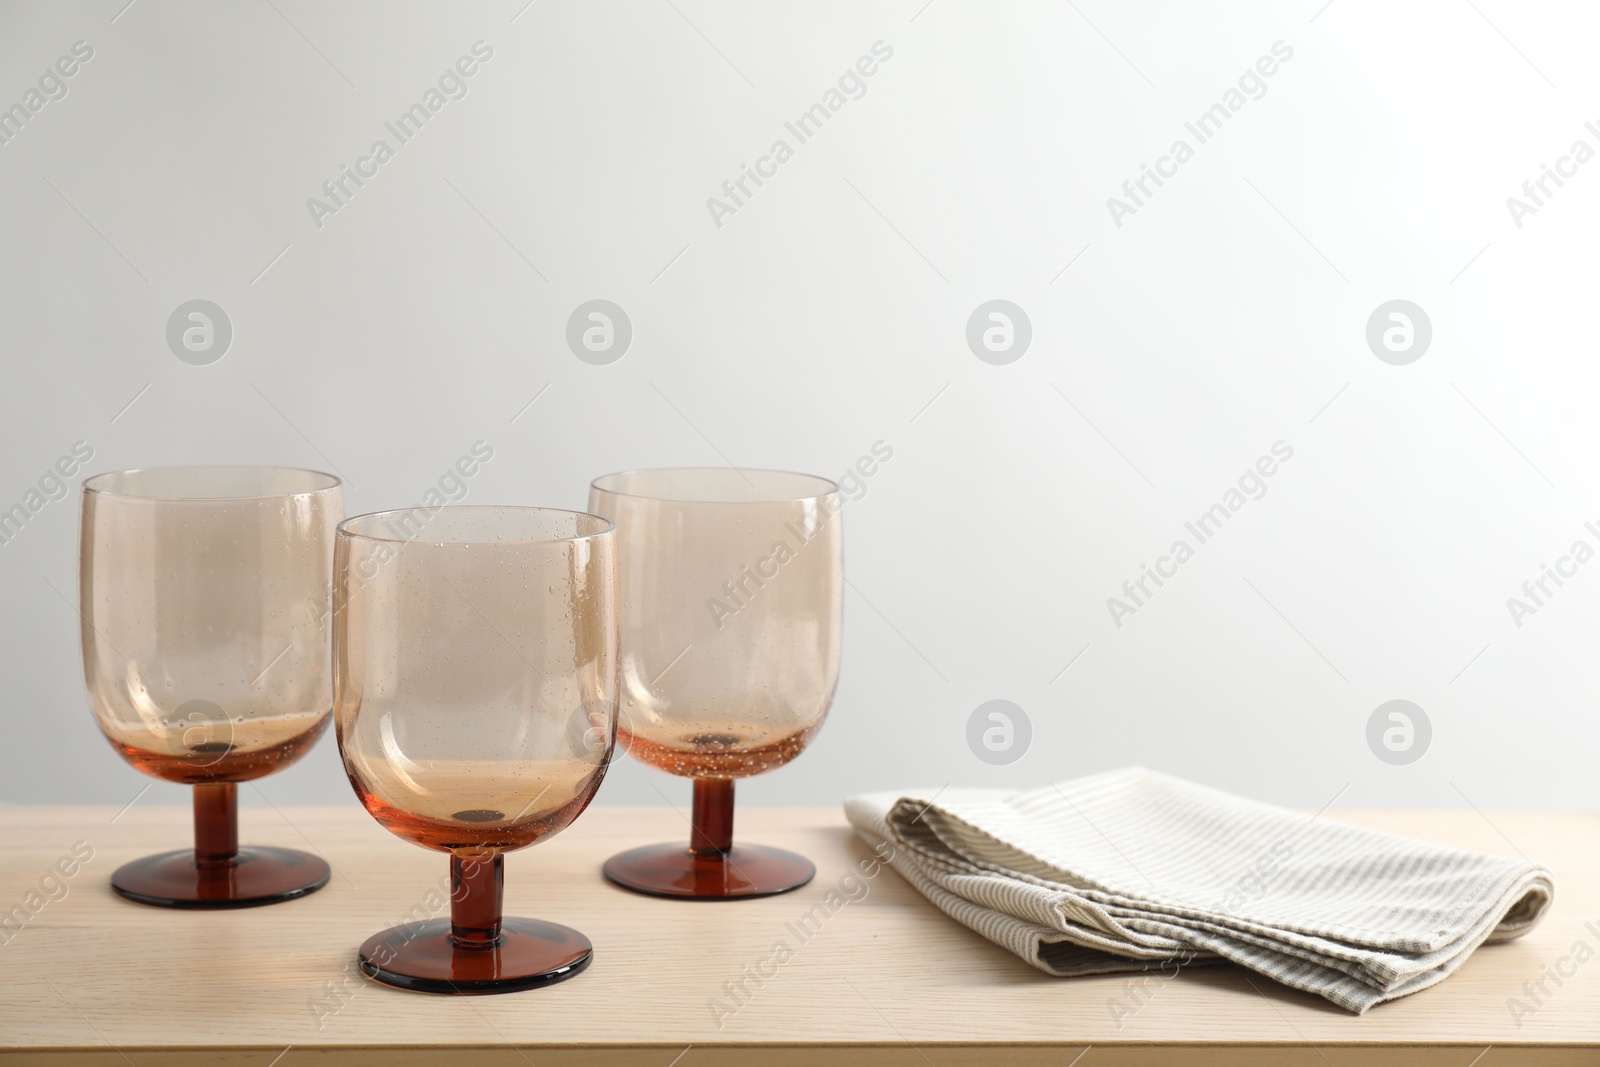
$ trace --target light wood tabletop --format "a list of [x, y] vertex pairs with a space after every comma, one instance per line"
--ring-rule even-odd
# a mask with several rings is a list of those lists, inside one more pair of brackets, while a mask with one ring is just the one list
[[1045, 976], [941, 914], [888, 868], [878, 871], [837, 810], [741, 808], [736, 837], [803, 852], [819, 867], [812, 884], [780, 897], [724, 903], [678, 902], [636, 896], [604, 882], [600, 862], [621, 847], [687, 837], [685, 816], [670, 809], [593, 808], [561, 836], [507, 858], [506, 912], [574, 925], [596, 944], [595, 963], [582, 975], [554, 987], [498, 996], [446, 997], [397, 991], [362, 979], [354, 967], [356, 946], [370, 934], [438, 901], [447, 859], [393, 838], [358, 808], [242, 808], [241, 842], [316, 850], [334, 866], [331, 884], [306, 899], [243, 911], [181, 912], [124, 902], [108, 889], [110, 871], [132, 858], [189, 844], [187, 809], [135, 805], [130, 810], [16, 806], [0, 810], [0, 975], [0, 1064], [54, 1067], [428, 1065], [459, 1067], [700, 1067], [885, 1064], [912, 1067], [1165, 1065], [1487, 1067], [1600, 1065], [1600, 814], [1354, 811], [1325, 815], [1487, 852], [1528, 855], [1556, 872], [1557, 900], [1541, 926], [1522, 940], [1482, 948], [1442, 985], [1356, 1016], [1230, 965], [1185, 967], [1174, 979], [1134, 983], [1126, 976], [1061, 979]]

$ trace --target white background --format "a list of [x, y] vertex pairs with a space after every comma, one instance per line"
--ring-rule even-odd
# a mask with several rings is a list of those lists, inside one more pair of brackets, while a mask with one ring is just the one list
[[[1576, 3], [1291, 3], [714, 3], [706, 0], [441, 4], [110, 1], [0, 4], [0, 106], [10, 107], [79, 39], [95, 55], [0, 153], [0, 510], [16, 502], [76, 440], [93, 445], [92, 471], [197, 461], [330, 467], [345, 475], [350, 513], [413, 504], [477, 440], [495, 448], [467, 500], [583, 507], [592, 475], [635, 466], [735, 463], [839, 474], [881, 439], [895, 452], [846, 512], [849, 588], [843, 673], [829, 723], [806, 755], [741, 791], [752, 803], [833, 804], [848, 792], [902, 786], [1034, 784], [1138, 761], [1262, 799], [1303, 806], [1593, 807], [1599, 562], [1587, 566], [1517, 628], [1505, 603], [1599, 519], [1593, 257], [1600, 161], [1587, 165], [1519, 229], [1505, 203], [1600, 118], [1595, 13]], [[127, 803], [146, 782], [112, 753], [86, 709], [78, 661], [75, 485], [0, 549], [6, 731], [0, 749], [0, 800]], [[1116, 627], [1105, 602], [1280, 439], [1295, 456], [1138, 614]], [[495, 53], [452, 101], [321, 229], [305, 204], [480, 39]], [[705, 203], [881, 39], [894, 57], [720, 229]], [[997, 697], [1017, 702], [1032, 720], [1032, 748], [1007, 768], [980, 762], [965, 740], [972, 709]], [[619, 363], [587, 366], [565, 346], [567, 316], [595, 297], [624, 307], [635, 337]], [[1392, 298], [1416, 301], [1433, 321], [1432, 346], [1410, 366], [1381, 362], [1365, 343], [1367, 317]], [[195, 297], [225, 308], [235, 339], [219, 363], [192, 367], [166, 347], [168, 315]], [[972, 310], [997, 297], [1026, 309], [1034, 339], [1014, 364], [982, 363], [964, 341]], [[1424, 707], [1434, 734], [1421, 760], [1393, 767], [1368, 751], [1368, 716], [1396, 697]], [[275, 803], [353, 802], [330, 735], [302, 764], [258, 784]], [[1294, 54], [1206, 145], [1183, 130], [1280, 39]], [[1119, 229], [1105, 201], [1183, 136], [1196, 156]], [[687, 785], [624, 761], [601, 791], [601, 803], [686, 803]], [[143, 802], [184, 798], [161, 784]]]

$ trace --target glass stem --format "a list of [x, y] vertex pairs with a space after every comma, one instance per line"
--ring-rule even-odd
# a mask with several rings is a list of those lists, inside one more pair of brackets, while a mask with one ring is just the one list
[[231, 782], [196, 784], [193, 788], [193, 804], [196, 865], [201, 868], [212, 869], [230, 867], [235, 863], [238, 849], [236, 784]]
[[698, 858], [721, 859], [732, 849], [734, 806], [734, 779], [707, 779], [695, 778], [693, 790], [693, 808], [690, 852]]
[[464, 948], [485, 948], [494, 946], [500, 942], [503, 900], [503, 856], [499, 851], [485, 849], [451, 852], [451, 936], [456, 946]]

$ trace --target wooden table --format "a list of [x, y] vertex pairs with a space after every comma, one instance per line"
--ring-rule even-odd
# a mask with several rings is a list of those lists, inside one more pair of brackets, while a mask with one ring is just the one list
[[[671, 809], [592, 808], [569, 832], [507, 859], [507, 912], [566, 922], [592, 937], [597, 957], [588, 972], [555, 987], [495, 997], [442, 997], [396, 991], [364, 980], [352, 969], [356, 945], [424, 900], [446, 874], [446, 860], [390, 836], [357, 808], [244, 808], [243, 841], [314, 849], [334, 865], [333, 882], [304, 901], [233, 912], [176, 912], [123, 902], [106, 885], [112, 869], [131, 858], [188, 843], [187, 810], [137, 805], [120, 815], [111, 808], [9, 807], [0, 812], [0, 911], [46, 899], [27, 896], [80, 841], [94, 853], [18, 930], [0, 928], [0, 1065], [139, 1067], [363, 1065], [477, 1067], [734, 1067], [1004, 1064], [1008, 1067], [1141, 1065], [1479, 1067], [1600, 1065], [1600, 955], [1557, 985], [1545, 975], [1574, 968], [1577, 942], [1600, 954], [1600, 814], [1361, 812], [1328, 815], [1455, 845], [1539, 858], [1557, 873], [1558, 900], [1540, 928], [1520, 941], [1482, 948], [1444, 984], [1357, 1017], [1231, 966], [1196, 967], [1135, 997], [1123, 977], [1056, 979], [1041, 974], [942, 915], [887, 868], [869, 881], [840, 883], [870, 856], [835, 810], [741, 809], [739, 836], [803, 852], [820, 868], [815, 882], [787, 896], [722, 904], [660, 901], [613, 888], [599, 876], [600, 861], [623, 846], [687, 837], [685, 818]], [[724, 987], [752, 971], [770, 975], [740, 998]], [[1543, 979], [1550, 994], [1535, 1006], [1523, 985]], [[1510, 998], [1537, 1009], [1514, 1021]]]

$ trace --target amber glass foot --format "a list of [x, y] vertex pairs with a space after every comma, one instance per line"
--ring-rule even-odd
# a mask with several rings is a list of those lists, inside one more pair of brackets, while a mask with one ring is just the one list
[[407, 990], [449, 994], [490, 994], [536, 988], [565, 980], [582, 972], [592, 961], [592, 943], [582, 933], [560, 924], [507, 916], [501, 920], [499, 938], [490, 946], [467, 946], [454, 939], [451, 920], [440, 919], [411, 923], [387, 929], [367, 939], [359, 950], [361, 972], [376, 981]]
[[550, 985], [580, 974], [592, 961], [592, 943], [580, 932], [556, 923], [501, 915], [503, 888], [503, 857], [498, 852], [463, 850], [451, 856], [451, 919], [424, 920], [389, 928], [365, 940], [359, 951], [360, 970], [375, 981], [407, 990], [462, 995], [504, 993]]
[[794, 890], [812, 881], [816, 867], [802, 856], [780, 849], [756, 845], [732, 845], [734, 780], [730, 779], [694, 779], [694, 812], [689, 846], [667, 844], [639, 847], [613, 856], [602, 866], [605, 877], [618, 886], [648, 895], [682, 899], [712, 900], [764, 897]]
[[793, 890], [807, 884], [815, 875], [815, 867], [803, 857], [783, 850], [759, 846], [736, 846], [723, 856], [699, 856], [683, 845], [661, 844], [633, 849], [609, 858], [602, 868], [607, 879], [624, 888], [654, 896], [703, 900], [769, 896]]
[[236, 786], [232, 783], [208, 783], [194, 787], [195, 848], [141, 858], [119, 867], [110, 878], [113, 889], [121, 896], [140, 903], [164, 907], [206, 909], [250, 907], [286, 901], [309, 894], [325, 885], [331, 876], [328, 864], [317, 856], [291, 849], [237, 846]]
[[299, 851], [279, 848], [249, 847], [239, 850], [229, 865], [218, 867], [201, 867], [191, 849], [141, 858], [118, 868], [111, 877], [112, 888], [121, 896], [140, 903], [167, 907], [200, 909], [250, 907], [290, 900], [313, 892], [329, 881], [330, 867], [318, 857]]

